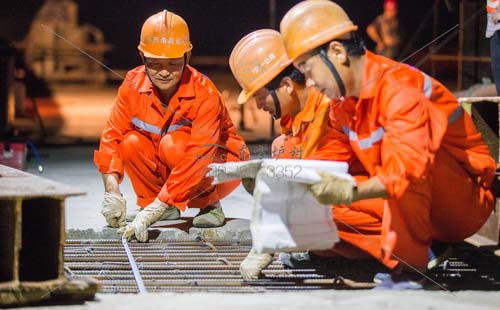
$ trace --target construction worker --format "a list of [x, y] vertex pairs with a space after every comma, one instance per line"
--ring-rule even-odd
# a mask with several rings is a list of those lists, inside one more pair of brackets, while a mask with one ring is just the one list
[[[138, 49], [144, 64], [128, 72], [126, 77], [119, 89], [117, 98], [102, 134], [99, 150], [94, 153], [94, 160], [103, 176], [105, 191], [102, 213], [111, 227], [122, 227], [121, 232], [130, 239], [133, 235], [140, 241], [147, 241], [147, 228], [159, 219], [177, 219], [186, 207], [202, 209], [192, 222], [195, 227], [215, 227], [223, 225], [225, 219], [219, 201], [238, 186], [239, 180], [216, 186], [211, 186], [211, 179], [205, 177], [209, 164], [215, 162], [237, 161], [248, 159], [249, 153], [242, 138], [238, 136], [217, 88], [209, 79], [188, 64], [192, 48], [187, 23], [179, 16], [166, 10], [150, 16], [143, 25]], [[131, 223], [125, 227], [125, 201], [120, 192], [119, 186], [125, 172], [129, 176], [137, 197], [137, 203], [142, 209]]]
[[[280, 119], [282, 134], [272, 142], [272, 147], [273, 158], [279, 158], [300, 159], [311, 155], [318, 149], [320, 139], [328, 123], [328, 115], [330, 99], [314, 88], [306, 87], [303, 74], [294, 68], [287, 56], [283, 40], [279, 32], [269, 29], [261, 29], [248, 34], [237, 43], [230, 56], [230, 67], [234, 76], [242, 88], [237, 101], [241, 104], [254, 97], [258, 108], [267, 111], [276, 119]], [[258, 277], [261, 270], [267, 266], [272, 260], [272, 256], [268, 254], [259, 254], [251, 252], [243, 262], [240, 267], [242, 275], [245, 279], [254, 279]], [[243, 179], [243, 183], [248, 191], [253, 193], [253, 179], [247, 180]]]
[[401, 34], [400, 27], [397, 15], [398, 11], [398, 5], [396, 0], [384, 0], [383, 9], [384, 7], [383, 13], [377, 17], [367, 28], [367, 33], [369, 36], [376, 44], [375, 50], [378, 54], [394, 59], [399, 55], [401, 46]]
[[261, 29], [248, 34], [237, 43], [230, 56], [230, 67], [234, 76], [242, 88], [241, 92], [238, 98], [238, 103], [242, 104], [254, 97], [258, 108], [268, 112], [276, 119], [280, 119], [281, 130], [282, 134], [273, 141], [272, 148], [273, 158], [281, 158], [300, 159], [313, 153], [318, 147], [319, 139], [327, 124], [330, 99], [314, 88], [305, 87], [304, 75], [294, 68], [287, 56], [281, 35], [277, 31], [270, 29]]
[[491, 66], [494, 80], [497, 92], [497, 95], [500, 95], [500, 30], [500, 0], [486, 0], [487, 19], [486, 28], [486, 38], [490, 39]]
[[328, 0], [311, 0], [301, 2], [290, 9], [281, 21], [280, 28], [288, 55], [298, 69], [305, 74], [307, 83], [324, 91], [330, 98], [340, 100], [331, 105], [329, 126], [321, 147], [311, 158], [361, 163], [365, 171], [355, 174], [357, 182], [347, 181], [326, 173], [321, 173], [322, 181], [309, 188], [321, 203], [335, 205], [333, 211], [341, 239], [375, 257], [392, 270], [390, 275], [381, 279], [383, 288], [421, 288], [415, 280], [415, 270], [425, 271], [428, 260], [428, 251], [432, 241], [456, 242], [474, 234], [484, 223], [492, 211], [495, 199], [489, 189], [495, 176], [495, 162], [470, 117], [461, 107], [454, 96], [440, 83], [419, 70], [366, 51], [356, 32], [357, 28], [339, 5]]

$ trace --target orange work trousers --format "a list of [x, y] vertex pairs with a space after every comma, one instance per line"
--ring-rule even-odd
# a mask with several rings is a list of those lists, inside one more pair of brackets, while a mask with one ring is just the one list
[[[166, 134], [160, 141], [158, 149], [156, 148], [151, 140], [140, 133], [136, 131], [131, 131], [124, 138], [120, 145], [120, 152], [126, 174], [129, 176], [134, 190], [137, 196], [137, 205], [143, 208], [150, 204], [157, 196], [169, 177], [170, 173], [186, 156], [185, 150], [187, 141], [189, 143], [189, 134], [181, 131], [177, 131]], [[211, 178], [204, 177], [202, 181], [191, 189], [192, 197], [188, 203], [188, 207], [193, 208], [204, 208], [217, 202], [228, 195], [239, 185], [240, 181], [238, 180], [220, 184], [215, 186], [211, 185]], [[226, 145], [227, 149], [217, 148], [213, 162], [221, 162], [224, 158], [226, 162], [237, 161], [241, 159], [236, 155], [226, 150], [240, 149], [241, 141], [233, 141], [229, 138]], [[230, 145], [234, 142], [235, 145]]]
[[[470, 176], [460, 163], [442, 148], [437, 154], [433, 170], [428, 181], [411, 184], [403, 196], [398, 199], [393, 198], [385, 199], [370, 199], [354, 202], [350, 207], [341, 205], [333, 206], [333, 218], [338, 227], [340, 239], [372, 255], [390, 268], [394, 267], [401, 261], [425, 271], [428, 260], [428, 250], [433, 239], [448, 242], [455, 242], [460, 241], [472, 235], [479, 230], [492, 212], [494, 205], [494, 197], [490, 190], [476, 183], [474, 177]], [[349, 257], [355, 256], [344, 247], [337, 249], [333, 247], [332, 252]], [[356, 178], [358, 182], [367, 177]]]

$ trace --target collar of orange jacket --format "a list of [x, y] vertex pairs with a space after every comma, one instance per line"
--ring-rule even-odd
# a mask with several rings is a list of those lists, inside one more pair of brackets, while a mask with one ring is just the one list
[[[190, 65], [186, 65], [177, 91], [174, 95], [180, 98], [184, 98], [195, 97], [195, 92], [193, 80], [193, 69]], [[142, 80], [142, 85], [139, 86], [139, 92], [152, 92], [154, 87], [148, 76], [147, 76], [144, 64], [141, 69], [141, 73], [144, 74], [144, 78]]]
[[396, 67], [400, 64], [382, 56], [375, 55], [369, 51], [366, 51], [365, 58], [365, 63], [363, 75], [361, 84], [360, 91], [359, 99], [366, 99], [373, 98], [378, 90], [378, 86], [380, 81], [384, 76], [388, 69], [392, 67]]
[[303, 109], [296, 115], [295, 115], [292, 128], [292, 132], [295, 137], [297, 135], [301, 127], [302, 123], [310, 122], [314, 120], [318, 104], [322, 102], [317, 99], [317, 96], [323, 95], [317, 90], [313, 87], [310, 87], [306, 100], [306, 103]]
[[284, 115], [280, 118], [280, 122], [281, 132], [282, 134], [287, 135], [291, 133], [292, 131], [292, 124], [294, 119], [292, 116], [288, 115]]

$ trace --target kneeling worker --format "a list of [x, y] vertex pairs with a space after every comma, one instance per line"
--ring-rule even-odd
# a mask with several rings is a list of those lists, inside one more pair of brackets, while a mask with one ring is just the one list
[[[294, 68], [286, 54], [283, 40], [279, 32], [269, 29], [261, 29], [248, 34], [237, 43], [230, 56], [230, 66], [234, 76], [242, 88], [238, 102], [243, 103], [254, 97], [258, 108], [267, 111], [276, 119], [280, 119], [282, 135], [274, 140], [272, 146], [273, 158], [301, 159], [310, 156], [318, 149], [320, 140], [327, 126], [330, 100], [327, 96], [312, 87], [306, 87], [304, 75]], [[257, 278], [261, 270], [271, 262], [272, 258], [270, 254], [259, 254], [251, 252], [243, 262], [240, 268], [244, 278], [249, 279]], [[249, 192], [253, 192], [253, 179], [247, 180], [243, 178], [243, 183]]]
[[[205, 176], [209, 163], [245, 160], [249, 158], [249, 153], [242, 138], [238, 136], [220, 94], [214, 84], [206, 77], [188, 64], [192, 48], [187, 24], [181, 17], [171, 12], [163, 11], [148, 18], [142, 27], [141, 38], [138, 48], [144, 64], [128, 72], [121, 86], [102, 135], [99, 150], [95, 152], [94, 160], [103, 176], [105, 191], [102, 213], [111, 227], [122, 227], [123, 235], [129, 238], [135, 235], [139, 241], [147, 241], [147, 228], [160, 219], [177, 219], [186, 207], [199, 208], [201, 212], [192, 220], [195, 227], [215, 227], [223, 225], [225, 218], [219, 202], [239, 185], [239, 180], [215, 186], [211, 186], [211, 179]], [[131, 223], [125, 227], [126, 203], [118, 188], [125, 172], [129, 176], [137, 197], [137, 203], [142, 209]]]
[[[323, 204], [334, 204], [334, 217], [337, 222], [340, 236], [354, 246], [372, 255], [394, 271], [383, 280], [382, 286], [403, 287], [396, 282], [408, 282], [407, 288], [417, 287], [410, 280], [416, 278], [412, 271], [425, 271], [432, 241], [457, 242], [477, 232], [490, 215], [494, 205], [494, 198], [490, 189], [495, 176], [495, 162], [471, 118], [462, 108], [455, 97], [440, 83], [419, 70], [366, 51], [356, 32], [357, 28], [340, 6], [331, 1], [321, 0], [309, 0], [297, 4], [283, 18], [280, 28], [288, 54], [295, 66], [305, 74], [308, 83], [322, 90], [333, 99], [341, 100], [331, 106], [329, 128], [320, 149], [314, 154], [313, 158], [353, 163], [359, 161], [364, 169], [359, 175], [368, 178], [355, 184], [328, 174], [322, 174], [323, 181], [311, 187], [312, 192]], [[350, 210], [365, 214], [371, 221], [357, 223], [347, 216], [342, 217], [342, 210]]]

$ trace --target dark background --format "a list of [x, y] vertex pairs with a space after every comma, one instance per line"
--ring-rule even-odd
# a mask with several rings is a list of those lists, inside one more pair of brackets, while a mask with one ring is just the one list
[[[269, 0], [180, 0], [176, 1], [156, 0], [77, 0], [79, 7], [79, 24], [91, 23], [101, 29], [104, 33], [106, 42], [113, 45], [113, 50], [106, 54], [106, 64], [114, 68], [130, 68], [140, 63], [136, 49], [142, 24], [147, 17], [165, 8], [182, 16], [188, 23], [194, 48], [193, 55], [229, 55], [232, 48], [239, 39], [253, 30], [269, 27]], [[422, 46], [432, 40], [432, 15], [428, 14], [436, 0], [399, 1], [400, 21], [406, 35], [407, 42], [412, 41], [413, 50]], [[18, 1], [3, 1], [0, 5], [0, 36], [10, 41], [21, 41], [28, 31], [32, 19], [44, 2], [43, 0], [22, 0]], [[366, 38], [366, 27], [382, 10], [383, 0], [340, 0], [336, 3], [341, 5], [360, 28], [360, 33], [364, 36], [369, 48], [373, 47], [372, 42]], [[440, 1], [439, 20], [439, 32], [442, 33], [457, 23], [457, 5], [453, 4], [450, 11], [443, 1]], [[276, 16], [277, 25], [286, 11], [300, 1], [294, 0], [278, 0]], [[420, 30], [420, 34], [413, 40], [409, 40]], [[456, 0], [450, 0], [449, 3], [456, 3]], [[478, 17], [484, 18], [484, 13]], [[484, 36], [484, 32], [479, 34]], [[411, 59], [407, 62], [412, 63]]]

